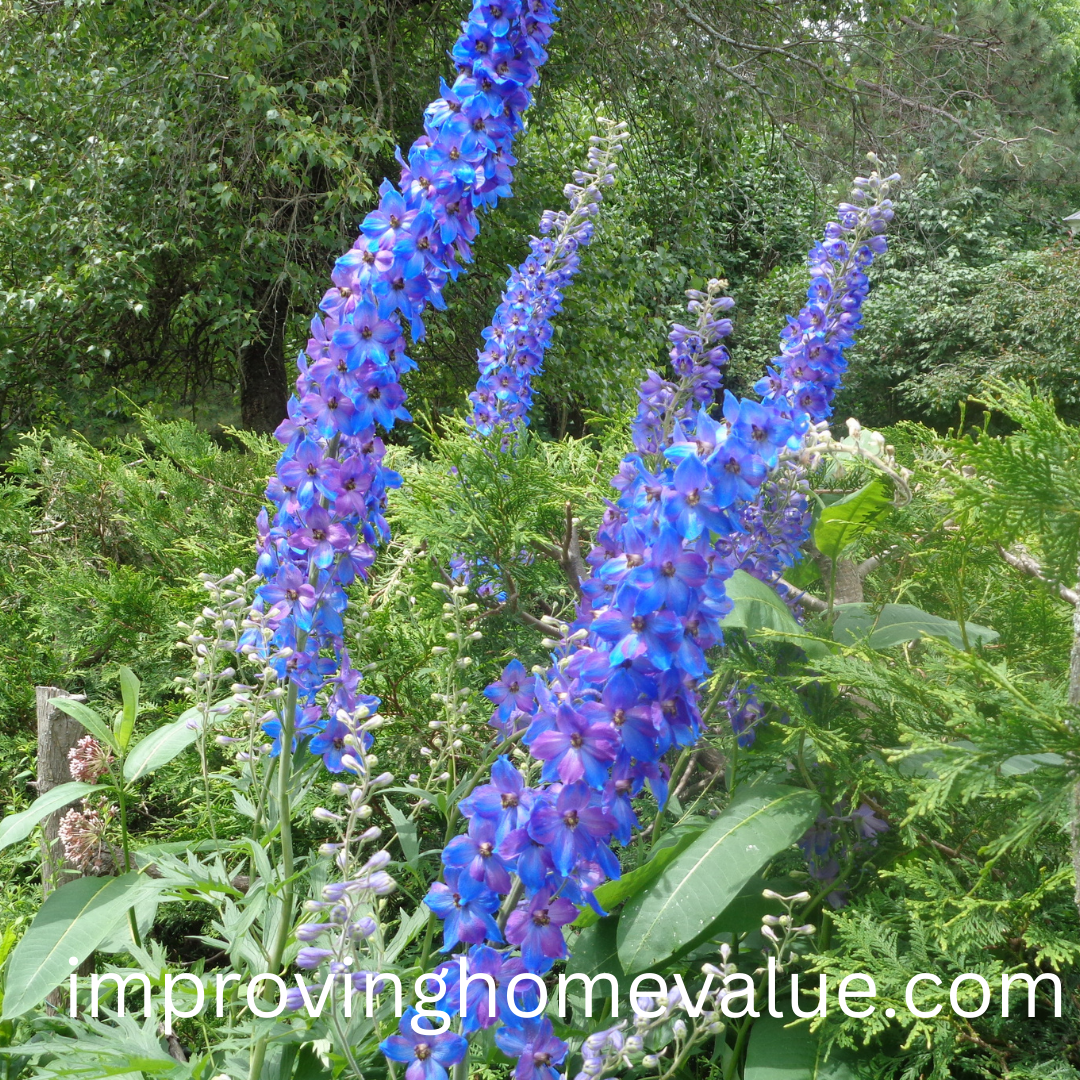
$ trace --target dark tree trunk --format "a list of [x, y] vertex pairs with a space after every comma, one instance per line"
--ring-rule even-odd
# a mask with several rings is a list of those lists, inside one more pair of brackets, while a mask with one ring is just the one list
[[286, 416], [288, 393], [285, 358], [285, 331], [288, 318], [290, 286], [288, 282], [278, 280], [267, 283], [261, 294], [261, 306], [256, 334], [250, 343], [240, 351], [240, 372], [241, 424], [245, 429], [271, 433]]

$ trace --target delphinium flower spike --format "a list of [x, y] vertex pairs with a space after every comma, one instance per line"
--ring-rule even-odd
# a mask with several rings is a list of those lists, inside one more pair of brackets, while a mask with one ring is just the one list
[[[814, 269], [842, 286], [834, 304], [831, 293], [823, 313], [809, 314], [808, 325], [823, 327], [825, 351], [807, 341], [797, 377], [760, 403], [725, 394], [721, 419], [707, 411], [721, 384], [730, 303], [717, 280], [689, 296], [693, 325], [672, 328], [672, 379], [650, 371], [640, 390], [638, 414], [632, 428], [634, 445], [612, 482], [618, 494], [609, 504], [588, 559], [593, 574], [585, 581], [576, 619], [551, 646], [552, 666], [530, 678], [515, 661], [486, 693], [497, 704], [491, 723], [505, 736], [518, 732], [541, 768], [541, 783], [532, 788], [508, 757], [499, 760], [492, 784], [479, 788], [459, 806], [475, 846], [487, 845], [517, 880], [506, 894], [497, 926], [513, 946], [529, 971], [542, 975], [567, 954], [562, 929], [584, 904], [595, 906], [595, 887], [620, 873], [612, 842], [628, 843], [638, 820], [631, 800], [648, 786], [661, 805], [667, 800], [667, 752], [695, 744], [703, 729], [696, 686], [710, 673], [705, 653], [722, 640], [721, 621], [730, 607], [723, 584], [747, 556], [736, 542], [769, 476], [801, 447], [805, 433], [817, 422], [817, 400], [799, 395], [806, 383], [822, 383], [821, 408], [828, 408], [864, 294], [864, 268], [884, 243], [879, 227], [889, 219], [888, 184], [875, 174], [856, 186], [873, 196], [828, 228], [830, 265], [815, 248]], [[774, 496], [778, 511], [758, 512], [759, 527], [777, 551], [792, 551], [805, 518], [797, 504], [792, 515], [780, 489]], [[453, 873], [472, 877], [467, 900], [493, 912], [503, 889], [493, 885], [484, 859], [472, 858]], [[528, 1050], [530, 1036], [512, 1012], [499, 1012], [497, 1022], [517, 1032], [499, 1043]], [[449, 868], [474, 849], [467, 842], [443, 854]], [[461, 962], [471, 966], [475, 949], [489, 947], [477, 940]], [[434, 894], [430, 906], [440, 917], [442, 904]], [[775, 483], [800, 491], [784, 476]], [[455, 926], [443, 945], [454, 948]]]
[[600, 118], [601, 134], [591, 137], [586, 164], [564, 188], [570, 211], [545, 211], [540, 221], [539, 236], [530, 238], [530, 255], [511, 272], [491, 325], [483, 331], [485, 346], [478, 359], [480, 378], [469, 398], [473, 409], [467, 421], [483, 436], [498, 430], [508, 435], [528, 423], [532, 400], [532, 379], [542, 371], [543, 356], [552, 338], [552, 320], [561, 310], [564, 291], [580, 268], [580, 251], [591, 242], [604, 187], [615, 183], [616, 157], [622, 151], [627, 125]]
[[510, 194], [513, 137], [519, 132], [556, 15], [550, 0], [506, 0], [498, 5], [477, 0], [452, 51], [459, 75], [426, 110], [423, 132], [403, 158], [400, 184], [382, 183], [379, 206], [364, 218], [356, 244], [337, 261], [299, 365], [295, 393], [275, 437], [285, 446], [267, 492], [274, 509], [260, 513], [257, 572], [263, 577], [240, 647], [283, 683], [278, 705], [263, 725], [277, 748], [284, 736], [294, 744], [311, 735], [331, 772], [343, 769], [339, 732], [331, 731], [335, 716], [378, 705], [358, 692], [359, 677], [344, 642], [345, 588], [368, 573], [378, 544], [390, 536], [383, 514], [387, 491], [401, 483], [398, 475], [383, 465], [384, 447], [377, 431], [410, 419], [399, 379], [415, 365], [406, 352], [405, 325], [416, 340], [424, 335], [423, 311], [428, 304], [443, 307], [442, 290], [469, 259], [479, 224], [477, 211]]

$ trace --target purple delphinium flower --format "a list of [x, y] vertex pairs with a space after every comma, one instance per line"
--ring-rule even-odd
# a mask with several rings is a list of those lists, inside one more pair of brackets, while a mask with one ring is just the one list
[[533, 897], [510, 914], [506, 928], [506, 940], [520, 947], [522, 957], [528, 970], [541, 974], [549, 970], [555, 960], [564, 959], [568, 953], [561, 927], [577, 919], [578, 910], [568, 899], [552, 896], [550, 888], [545, 887], [537, 892]]
[[399, 1020], [399, 1034], [390, 1036], [380, 1043], [381, 1052], [393, 1061], [408, 1063], [405, 1073], [406, 1080], [448, 1080], [448, 1069], [464, 1060], [468, 1047], [467, 1040], [461, 1035], [448, 1031], [436, 1035], [429, 1020], [410, 1007]]
[[441, 951], [448, 952], [460, 942], [475, 944], [488, 940], [501, 943], [502, 936], [492, 916], [499, 906], [499, 897], [481, 882], [462, 870], [448, 868], [445, 873], [446, 883], [434, 882], [423, 901], [443, 922], [444, 943]]
[[564, 1061], [569, 1049], [569, 1045], [554, 1035], [552, 1023], [547, 1017], [527, 1020], [520, 1029], [506, 1027], [498, 1030], [495, 1037], [497, 1046], [509, 1057], [517, 1059], [514, 1074], [516, 1080], [557, 1080], [560, 1075], [556, 1067]]

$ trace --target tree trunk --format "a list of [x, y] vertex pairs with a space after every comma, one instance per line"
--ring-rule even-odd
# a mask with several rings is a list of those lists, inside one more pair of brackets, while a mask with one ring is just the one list
[[285, 417], [288, 398], [288, 384], [285, 359], [285, 334], [289, 310], [290, 285], [287, 279], [268, 282], [260, 295], [261, 305], [256, 332], [251, 342], [242, 348], [240, 356], [241, 425], [247, 429], [271, 434]]
[[[77, 721], [57, 709], [52, 703], [52, 698], [66, 696], [66, 691], [52, 686], [37, 686], [36, 690], [37, 722], [37, 776], [36, 791], [39, 796], [72, 779], [69, 770], [68, 753], [86, 733]], [[55, 888], [80, 875], [65, 869], [59, 842], [59, 822], [69, 806], [48, 815], [43, 824], [42, 886], [45, 899]]]
[[833, 587], [832, 603], [835, 605], [860, 602], [864, 601], [863, 578], [859, 571], [859, 565], [854, 559], [838, 558], [834, 565], [832, 560], [819, 552], [816, 557], [826, 589]]
[[[51, 686], [36, 686], [37, 742], [37, 776], [36, 791], [39, 796], [72, 779], [69, 768], [68, 753], [86, 733], [85, 729], [75, 720], [52, 705], [52, 698], [67, 696], [64, 690]], [[59, 840], [59, 825], [64, 812], [78, 803], [72, 803], [49, 815], [43, 823], [42, 878], [43, 898], [47, 898], [50, 892], [81, 875], [65, 867]], [[47, 1014], [56, 1015], [66, 1010], [67, 990], [62, 987], [51, 991], [46, 1000]], [[96, 967], [92, 953], [77, 969], [77, 975], [88, 976]]]

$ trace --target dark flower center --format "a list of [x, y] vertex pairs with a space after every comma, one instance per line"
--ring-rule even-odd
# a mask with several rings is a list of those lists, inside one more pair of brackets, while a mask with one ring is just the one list
[[532, 920], [536, 926], [546, 926], [550, 924], [550, 918], [546, 909], [543, 910], [532, 915]]
[[644, 561], [643, 555], [636, 553], [632, 553], [627, 556], [627, 563], [628, 567], [636, 567], [642, 565]]
[[518, 798], [516, 794], [512, 793], [504, 793], [501, 798], [501, 804], [504, 809], [514, 808], [518, 806]]
[[737, 459], [730, 457], [725, 465], [725, 471], [730, 474], [735, 475], [739, 475], [741, 472], [741, 466]]
[[570, 745], [575, 748], [579, 748], [585, 743], [583, 738], [579, 733], [575, 733], [570, 736]]
[[371, 338], [373, 332], [370, 326], [364, 326], [360, 332], [361, 337], [366, 340]]
[[286, 598], [292, 601], [298, 600], [299, 595], [298, 590], [294, 589], [287, 589], [285, 593]]
[[563, 815], [564, 825], [568, 828], [573, 829], [577, 827], [579, 823], [579, 816], [576, 810], [570, 810]]
[[339, 293], [342, 298], [348, 298], [351, 294], [351, 290], [346, 287], [339, 288]]
[[668, 560], [662, 565], [661, 570], [664, 576], [671, 577], [675, 575], [676, 569], [672, 561]]
[[427, 1042], [421, 1042], [416, 1044], [414, 1050], [415, 1056], [419, 1061], [423, 1061], [430, 1057], [432, 1052], [431, 1048]]
[[696, 506], [700, 501], [701, 496], [699, 492], [696, 490], [686, 496], [686, 504], [691, 507]]
[[516, 680], [508, 685], [507, 689], [509, 693], [516, 694], [519, 690], [520, 685]]
[[326, 540], [327, 536], [325, 530], [319, 529], [312, 529], [312, 535], [314, 539], [321, 542]]
[[612, 720], [616, 726], [621, 726], [627, 721], [627, 715], [624, 709], [618, 709], [613, 713]]
[[640, 632], [644, 629], [646, 624], [644, 616], [634, 616], [630, 621], [631, 629], [636, 632]]

